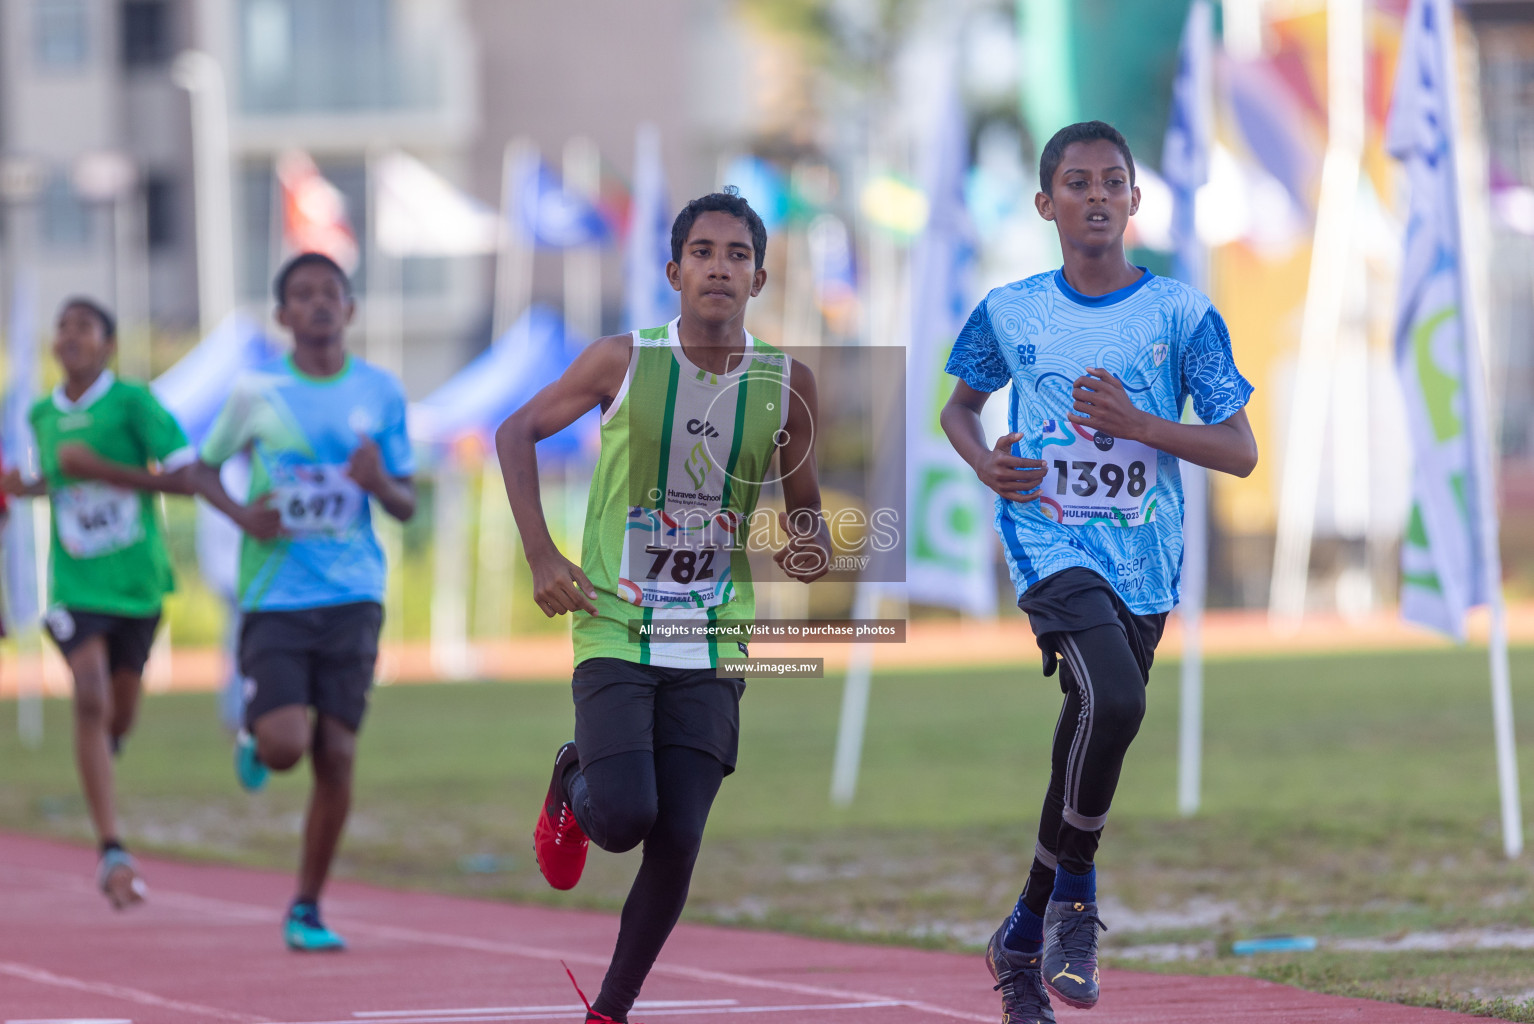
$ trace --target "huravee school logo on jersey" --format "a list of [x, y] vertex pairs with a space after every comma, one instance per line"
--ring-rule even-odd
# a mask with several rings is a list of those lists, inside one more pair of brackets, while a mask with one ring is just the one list
[[693, 485], [694, 491], [701, 491], [708, 477], [714, 467], [708, 453], [705, 441], [699, 440], [689, 454], [684, 467]]

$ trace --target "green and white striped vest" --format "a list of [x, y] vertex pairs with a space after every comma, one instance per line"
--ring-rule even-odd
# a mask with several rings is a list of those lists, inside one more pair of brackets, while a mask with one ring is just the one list
[[675, 321], [664, 327], [636, 331], [623, 386], [602, 419], [600, 457], [592, 479], [582, 550], [582, 567], [596, 589], [598, 616], [576, 614], [573, 629], [575, 663], [594, 657], [613, 657], [644, 664], [684, 668], [715, 667], [722, 648], [725, 657], [744, 655], [743, 634], [690, 642], [650, 642], [657, 628], [673, 623], [744, 623], [754, 616], [755, 603], [745, 542], [750, 521], [784, 429], [788, 409], [790, 360], [784, 353], [748, 335], [746, 355], [733, 373], [715, 374], [695, 366], [681, 350]]

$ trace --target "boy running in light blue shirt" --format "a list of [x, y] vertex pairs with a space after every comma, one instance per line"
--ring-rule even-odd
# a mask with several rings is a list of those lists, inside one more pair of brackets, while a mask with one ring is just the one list
[[[996, 521], [1020, 607], [1030, 618], [1049, 676], [1058, 667], [1065, 700], [1054, 738], [1051, 775], [1028, 882], [1012, 914], [991, 939], [986, 958], [1010, 1024], [1054, 1022], [1048, 992], [1075, 1008], [1091, 1008], [1098, 998], [1095, 854], [1125, 755], [1143, 717], [1149, 670], [1167, 613], [1177, 604], [1183, 545], [1179, 459], [1240, 476], [1251, 473], [1258, 455], [1244, 409], [1253, 389], [1235, 368], [1225, 324], [1208, 299], [1196, 290], [1129, 264], [1124, 254], [1123, 231], [1140, 203], [1129, 146], [1113, 127], [1097, 121], [1066, 126], [1043, 149], [1036, 209], [1059, 230], [1064, 267], [995, 289], [976, 308], [957, 340], [947, 370], [960, 378], [941, 418], [947, 435], [984, 483], [998, 493]], [[991, 394], [1009, 385], [1009, 433], [989, 445], [979, 415]], [[1179, 422], [1186, 398], [1202, 423]]]
[[[198, 492], [243, 529], [238, 593], [243, 616], [239, 647], [240, 672], [249, 682], [235, 764], [242, 785], [254, 791], [264, 785], [267, 769], [289, 770], [308, 752], [316, 780], [305, 825], [298, 890], [285, 922], [285, 942], [296, 951], [340, 950], [346, 943], [320, 920], [318, 902], [347, 819], [356, 743], [374, 673], [385, 589], [385, 563], [372, 523], [372, 503], [403, 522], [414, 514], [413, 462], [406, 430], [404, 394], [396, 378], [344, 351], [343, 336], [356, 307], [341, 267], [322, 254], [305, 253], [288, 262], [276, 279], [277, 320], [294, 334], [295, 350], [239, 379], [202, 446], [196, 477]], [[252, 478], [248, 502], [242, 505], [226, 494], [217, 467], [241, 451], [250, 453]]]

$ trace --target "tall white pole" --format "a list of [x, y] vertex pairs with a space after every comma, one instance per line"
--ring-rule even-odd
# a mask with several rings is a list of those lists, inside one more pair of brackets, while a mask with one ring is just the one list
[[[832, 804], [838, 807], [850, 807], [856, 792], [868, 709], [870, 701], [874, 647], [873, 643], [859, 642], [852, 645], [845, 682], [834, 757], [830, 796]], [[880, 595], [878, 584], [860, 581], [855, 588], [853, 619], [869, 619], [877, 616]]]
[[433, 533], [434, 572], [431, 603], [430, 650], [432, 666], [436, 672], [450, 679], [465, 679], [473, 673], [474, 661], [468, 642], [466, 561], [468, 554], [466, 522], [467, 504], [467, 476], [455, 451], [445, 453], [437, 469], [434, 492]]
[[[1496, 478], [1496, 419], [1489, 400], [1487, 342], [1484, 311], [1477, 309], [1474, 316], [1461, 316], [1461, 326], [1466, 348], [1466, 388], [1471, 392], [1469, 406], [1478, 412], [1477, 421], [1469, 425], [1473, 447], [1482, 562], [1490, 616], [1489, 665], [1504, 851], [1509, 860], [1521, 856], [1524, 840], [1510, 676], [1505, 601], [1502, 584]], [[1444, 37], [1447, 99], [1456, 151], [1465, 154], [1471, 147], [1457, 99], [1460, 78], [1453, 39], [1453, 9], [1448, 2], [1437, 4]], [[1457, 210], [1462, 252], [1470, 248], [1469, 226], [1477, 221], [1468, 211], [1467, 192], [1476, 193], [1462, 166], [1456, 166]], [[1472, 276], [1473, 259], [1468, 257], [1458, 260], [1462, 304], [1473, 303], [1478, 294]]]
[[483, 638], [509, 636], [516, 577], [515, 528], [510, 516], [498, 460], [493, 453], [483, 459], [475, 572], [474, 631]]
[[1362, 0], [1328, 0], [1328, 135], [1297, 366], [1290, 405], [1270, 599], [1270, 618], [1286, 628], [1295, 629], [1304, 613], [1326, 420], [1314, 410], [1327, 408], [1331, 392], [1336, 338], [1342, 323], [1345, 290], [1351, 278], [1347, 265], [1351, 250], [1365, 126], [1363, 66], [1364, 42]]
[[1202, 728], [1204, 695], [1202, 622], [1206, 593], [1207, 566], [1208, 472], [1203, 467], [1185, 462], [1180, 466], [1184, 497], [1184, 523], [1185, 541], [1182, 570], [1182, 598], [1179, 610], [1183, 627], [1183, 642], [1180, 685], [1178, 805], [1181, 815], [1190, 816], [1199, 811], [1201, 800]]
[[[564, 259], [564, 299], [566, 324], [579, 337], [589, 342], [597, 337], [601, 327], [601, 251], [599, 245], [582, 245], [566, 249]], [[563, 156], [563, 183], [565, 188], [590, 201], [595, 201], [600, 188], [600, 157], [596, 145], [588, 138], [576, 136], [567, 141]]]
[[227, 94], [223, 72], [217, 60], [205, 52], [193, 50], [179, 54], [172, 69], [175, 82], [190, 93], [192, 104], [192, 133], [194, 166], [199, 316], [204, 337], [235, 307], [235, 285], [232, 181]]
[[525, 310], [530, 301], [533, 275], [533, 242], [522, 222], [518, 192], [527, 175], [536, 173], [539, 157], [538, 149], [527, 138], [517, 138], [508, 143], [503, 151], [501, 210], [495, 281], [492, 330], [494, 339], [499, 339]]

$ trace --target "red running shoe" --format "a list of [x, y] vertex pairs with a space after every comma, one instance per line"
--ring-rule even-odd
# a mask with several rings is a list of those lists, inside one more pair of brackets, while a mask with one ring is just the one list
[[579, 760], [574, 742], [567, 742], [559, 749], [543, 811], [539, 816], [534, 835], [535, 857], [543, 876], [554, 889], [569, 890], [579, 882], [586, 860], [589, 841], [577, 822], [572, 809], [565, 800], [562, 781], [565, 770]]

